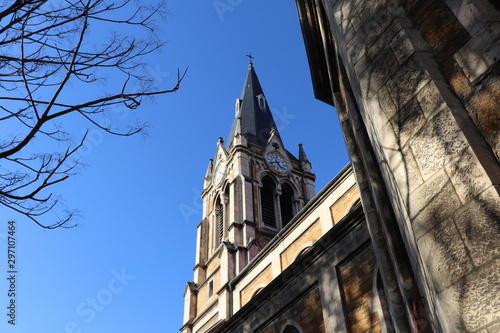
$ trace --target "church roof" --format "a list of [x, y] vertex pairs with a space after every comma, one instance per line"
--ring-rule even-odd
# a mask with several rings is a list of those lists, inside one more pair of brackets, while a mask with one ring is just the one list
[[241, 133], [245, 135], [248, 140], [262, 145], [266, 144], [269, 137], [271, 129], [276, 126], [266, 99], [256, 74], [255, 70], [251, 61], [250, 61], [247, 75], [240, 99], [236, 103], [235, 117], [233, 121], [227, 143], [227, 147], [231, 147], [235, 134]]

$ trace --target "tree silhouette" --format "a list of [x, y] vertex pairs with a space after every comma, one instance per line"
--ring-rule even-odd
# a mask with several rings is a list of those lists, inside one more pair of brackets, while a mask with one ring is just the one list
[[[122, 107], [128, 109], [137, 109], [145, 97], [177, 91], [185, 73], [178, 72], [176, 80], [169, 89], [159, 89], [154, 86], [154, 77], [148, 74], [144, 57], [162, 47], [155, 23], [166, 14], [164, 3], [146, 5], [126, 0], [111, 2], [104, 0], [72, 0], [58, 1], [36, 0], [15, 0], [9, 5], [0, 5], [0, 126], [2, 134], [0, 141], [0, 204], [23, 214], [43, 228], [72, 227], [76, 211], [65, 209], [58, 197], [52, 191], [52, 186], [65, 180], [75, 173], [79, 162], [75, 158], [75, 154], [84, 142], [87, 134], [75, 139], [64, 127], [71, 115], [81, 117], [83, 121], [113, 135], [128, 136], [142, 132], [145, 126], [141, 123], [121, 129], [115, 128], [109, 114], [111, 108]], [[42, 222], [42, 216], [52, 210], [58, 213], [56, 220], [49, 223]], [[43, 145], [42, 152], [36, 152], [41, 141]], [[78, 94], [68, 94], [77, 90]]]

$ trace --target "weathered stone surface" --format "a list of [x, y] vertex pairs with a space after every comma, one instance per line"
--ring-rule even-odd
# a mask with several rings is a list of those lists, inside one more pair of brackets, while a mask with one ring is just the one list
[[416, 134], [416, 132], [422, 128], [426, 122], [419, 104], [416, 98], [411, 100], [393, 116], [390, 120], [393, 129], [398, 139], [399, 146], [405, 146], [406, 142], [412, 137]]
[[419, 237], [433, 227], [450, 217], [461, 204], [455, 190], [445, 172], [440, 172], [426, 182], [421, 185], [418, 189], [411, 193], [412, 199], [409, 203], [408, 209], [416, 237]]
[[418, 31], [413, 29], [403, 29], [390, 41], [389, 45], [393, 50], [399, 63], [401, 64], [405, 62], [411, 55], [418, 51], [428, 51], [428, 46]]
[[489, 333], [499, 333], [500, 331], [500, 321], [497, 322], [487, 327], [486, 332]]
[[498, 160], [500, 161], [500, 84], [499, 80], [500, 72], [500, 63], [497, 63], [495, 69], [491, 75], [483, 80], [477, 90], [474, 96], [468, 104], [467, 109], [471, 114], [471, 118], [473, 119], [483, 135], [492, 148]]
[[[374, 59], [385, 49], [390, 48], [390, 44], [391, 42], [403, 27], [399, 22], [399, 20], [394, 20], [387, 29], [380, 34], [378, 38], [373, 45], [369, 45], [367, 55], [370, 60]], [[393, 49], [393, 52], [396, 53], [397, 51]]]
[[395, 113], [396, 113], [397, 109], [386, 87], [384, 86], [376, 93], [378, 94], [374, 97], [370, 103], [371, 104], [372, 104], [376, 103], [381, 111], [386, 115], [387, 119], [391, 118]]
[[490, 188], [479, 196], [470, 200], [468, 204], [458, 210], [454, 217], [455, 222], [467, 248], [471, 255], [474, 265], [480, 266], [488, 262], [496, 256], [500, 255], [500, 199], [494, 188]]
[[453, 55], [470, 37], [468, 33], [463, 27], [456, 17], [446, 5], [441, 1], [435, 0], [429, 1], [403, 1], [407, 3], [407, 13], [431, 48], [433, 54], [439, 62], [448, 62]]
[[[352, 31], [349, 31], [346, 36], [346, 39], [348, 39], [348, 34], [352, 32], [353, 33], [357, 32], [365, 21], [369, 18], [371, 13], [367, 10], [363, 10], [364, 6], [360, 5], [360, 1], [352, 1], [352, 10], [350, 13], [348, 18], [350, 22], [352, 27]], [[375, 0], [371, 3], [376, 2]]]
[[334, 13], [335, 23], [339, 26], [342, 33], [345, 36], [348, 31], [347, 27], [348, 27], [350, 22], [349, 20], [349, 16], [354, 7], [354, 1], [341, 1], [343, 0], [335, 2], [332, 6], [332, 12]]
[[[261, 333], [270, 333], [279, 332], [283, 330], [291, 318], [306, 332], [310, 331], [325, 332], [324, 323], [321, 308], [320, 295], [317, 288], [301, 298], [291, 307], [282, 313], [275, 319], [265, 325], [265, 328], [255, 331]], [[247, 332], [254, 332], [253, 328]]]
[[473, 269], [472, 261], [469, 256], [452, 219], [448, 220], [436, 226], [418, 239], [419, 250], [421, 254], [428, 271], [430, 279], [438, 292], [451, 284]]
[[366, 37], [362, 31], [356, 33], [356, 38], [352, 38], [346, 43], [347, 48], [347, 52], [352, 64], [358, 65], [356, 70], [360, 73], [363, 72], [366, 68], [368, 64], [365, 59], [364, 65], [361, 61], [363, 61], [365, 56], [367, 47], [363, 42]]
[[495, 16], [494, 11], [490, 10], [490, 8], [485, 8], [485, 5], [487, 2], [478, 3], [474, 2], [470, 2], [459, 0], [444, 0], [447, 5], [467, 31], [472, 35], [476, 34], [484, 25], [486, 21], [491, 20], [495, 20]]
[[450, 177], [461, 199], [464, 203], [473, 197], [478, 195], [491, 184], [491, 183], [488, 177], [485, 173], [478, 160], [470, 148], [466, 148], [453, 162], [446, 165], [446, 170]]
[[399, 66], [397, 71], [391, 78], [387, 85], [388, 90], [396, 106], [401, 107], [414, 97], [419, 90], [427, 83], [430, 78], [426, 73], [425, 70], [418, 61], [416, 61], [415, 57], [411, 57], [401, 66]]
[[366, 21], [360, 29], [364, 34], [365, 38], [364, 42], [369, 48], [378, 39], [387, 27], [390, 22], [386, 16], [379, 15], [379, 17], [370, 17], [370, 19]]
[[397, 69], [397, 61], [391, 49], [386, 49], [361, 73], [357, 72], [362, 68], [358, 67], [356, 70], [359, 77], [361, 88], [366, 98], [370, 98], [374, 96], [384, 83], [391, 77], [392, 77]]
[[424, 115], [428, 118], [430, 118], [438, 113], [445, 105], [445, 101], [437, 85], [443, 83], [431, 80], [418, 92], [417, 98], [419, 102]]
[[449, 110], [445, 109], [429, 121], [420, 132], [418, 132], [414, 139], [409, 142], [424, 179], [427, 179], [440, 170], [449, 162], [464, 155], [464, 151], [467, 146], [465, 139]]
[[[492, 0], [399, 0], [365, 1], [338, 0], [351, 9], [342, 19], [345, 29], [342, 34], [335, 34], [335, 42], [348, 76], [343, 82], [352, 93], [354, 110], [361, 110], [362, 120], [346, 131], [354, 129], [350, 151], [360, 179], [367, 174], [361, 193], [378, 204], [384, 201], [376, 197], [376, 191], [381, 182], [394, 210], [399, 230], [405, 243], [412, 270], [428, 306], [430, 321], [444, 332], [500, 333], [500, 225], [500, 200], [498, 196], [498, 164], [490, 155], [483, 136], [500, 159], [500, 84], [500, 66], [498, 5]], [[375, 226], [375, 216], [384, 212], [382, 206], [367, 206], [366, 217]], [[364, 309], [360, 307], [357, 322], [363, 325]], [[494, 7], [490, 17], [484, 13], [487, 6]], [[381, 24], [375, 12], [386, 17]], [[344, 39], [349, 39], [346, 58]], [[379, 168], [368, 165], [372, 158]], [[362, 284], [354, 286], [357, 291], [362, 290]], [[380, 3], [374, 12], [370, 8]], [[392, 246], [388, 239], [383, 245]]]
[[438, 294], [438, 298], [441, 304], [443, 313], [447, 318], [448, 324], [453, 325], [447, 330], [450, 332], [473, 332], [499, 319], [500, 319], [500, 296], [500, 262], [500, 258], [496, 261], [468, 275], [454, 284], [446, 290]]
[[455, 59], [461, 67], [469, 80], [473, 83], [482, 77], [500, 58], [500, 22], [490, 22], [468, 41], [466, 45], [459, 50], [454, 56]]
[[[404, 148], [399, 152], [393, 153], [389, 159], [389, 163], [394, 177], [398, 185], [402, 198], [407, 206], [412, 192], [424, 182], [410, 149]], [[391, 152], [387, 152], [388, 155]]]
[[415, 59], [419, 64], [425, 71], [428, 76], [429, 77], [435, 80], [444, 80], [444, 76], [440, 68], [438, 63], [435, 58], [431, 53], [427, 52], [415, 52]]
[[342, 281], [342, 293], [346, 306], [344, 310], [346, 314], [346, 321], [349, 323], [350, 331], [354, 333], [371, 332], [381, 332], [380, 319], [377, 313], [372, 309], [373, 287], [373, 276], [376, 265], [375, 255], [371, 246], [368, 246], [355, 256], [339, 267], [340, 277]]

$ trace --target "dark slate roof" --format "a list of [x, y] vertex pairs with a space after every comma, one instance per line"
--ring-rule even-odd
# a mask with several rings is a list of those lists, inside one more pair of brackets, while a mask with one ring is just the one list
[[[266, 144], [270, 134], [271, 128], [276, 127], [268, 104], [252, 64], [250, 63], [247, 76], [245, 82], [240, 99], [241, 102], [239, 111], [235, 113], [235, 117], [231, 128], [227, 142], [227, 147], [230, 147], [237, 129], [238, 118], [241, 118], [241, 133], [245, 134], [248, 140], [262, 145]], [[263, 97], [263, 103], [259, 104], [259, 96]]]

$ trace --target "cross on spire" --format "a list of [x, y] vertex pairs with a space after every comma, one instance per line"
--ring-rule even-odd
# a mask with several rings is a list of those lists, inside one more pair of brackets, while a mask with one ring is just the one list
[[249, 64], [251, 68], [253, 65], [252, 59], [254, 59], [254, 58], [251, 54], [251, 52], [248, 52], [250, 53], [246, 55], [249, 59]]

